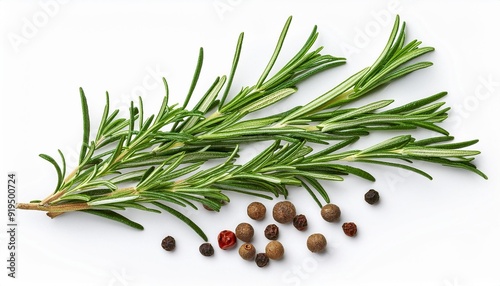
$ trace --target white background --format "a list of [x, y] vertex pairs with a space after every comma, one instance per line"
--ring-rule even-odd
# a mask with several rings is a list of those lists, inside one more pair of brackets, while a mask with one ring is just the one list
[[[287, 16], [294, 17], [279, 64], [283, 64], [304, 42], [314, 25], [318, 24], [320, 35], [316, 46], [325, 46], [324, 53], [348, 57], [348, 64], [324, 73], [302, 85], [294, 97], [268, 112], [276, 112], [307, 101], [331, 88], [354, 72], [372, 63], [385, 44], [396, 12], [408, 25], [408, 38], [436, 48], [435, 52], [424, 57], [435, 66], [411, 75], [370, 96], [370, 100], [395, 99], [400, 104], [445, 90], [450, 94], [444, 99], [452, 108], [449, 120], [443, 124], [458, 140], [481, 139], [474, 147], [482, 151], [475, 162], [489, 177], [488, 181], [465, 171], [418, 164], [434, 176], [434, 181], [393, 169], [366, 167], [379, 179], [374, 183], [348, 177], [345, 182], [325, 183], [333, 201], [342, 208], [342, 221], [356, 221], [359, 229], [358, 237], [350, 238], [342, 234], [341, 223], [327, 223], [321, 219], [317, 206], [303, 189], [291, 189], [290, 199], [309, 219], [309, 229], [301, 234], [291, 226], [281, 226], [281, 240], [286, 249], [285, 258], [262, 269], [239, 258], [236, 250], [224, 251], [217, 248], [213, 258], [201, 257], [197, 248], [203, 241], [185, 225], [171, 216], [128, 211], [127, 215], [146, 226], [142, 232], [96, 217], [78, 213], [64, 215], [52, 220], [40, 212], [18, 210], [18, 279], [8, 279], [5, 267], [1, 263], [0, 285], [112, 285], [116, 286], [201, 284], [208, 285], [369, 285], [500, 286], [498, 271], [500, 252], [500, 196], [496, 165], [500, 159], [495, 135], [498, 131], [500, 83], [498, 40], [500, 1], [301, 1], [253, 1], [221, 0], [197, 1], [109, 1], [105, 3], [74, 1], [4, 1], [0, 2], [1, 55], [0, 68], [2, 142], [1, 175], [14, 170], [19, 177], [18, 196], [22, 202], [46, 197], [55, 185], [55, 171], [37, 155], [43, 152], [55, 156], [60, 148], [74, 167], [81, 138], [81, 119], [78, 88], [83, 87], [87, 95], [94, 129], [100, 118], [105, 92], [109, 91], [113, 107], [123, 109], [141, 94], [149, 113], [157, 111], [163, 95], [161, 77], [166, 77], [170, 84], [172, 101], [182, 102], [189, 86], [199, 47], [205, 48], [205, 64], [195, 96], [199, 97], [218, 74], [228, 74], [238, 33], [245, 31], [244, 47], [234, 86], [252, 85], [265, 66]], [[254, 198], [231, 195], [232, 202], [219, 213], [186, 209], [181, 210], [202, 227], [215, 246], [218, 231], [233, 228], [240, 222], [247, 221], [246, 206]], [[329, 241], [327, 252], [320, 255], [310, 253], [305, 246], [305, 239], [312, 232], [323, 232]], [[273, 219], [270, 215], [264, 222], [252, 222], [256, 231], [255, 246], [262, 251], [266, 242], [261, 232]], [[381, 203], [373, 207], [364, 202], [363, 195], [371, 187], [381, 193]], [[167, 234], [177, 238], [177, 249], [172, 254], [161, 250], [160, 242]], [[4, 230], [0, 234], [0, 261], [7, 258], [7, 235]], [[362, 142], [372, 143], [391, 134], [379, 133]], [[6, 214], [6, 194], [0, 199], [0, 214]], [[416, 131], [414, 136], [431, 136], [429, 132]], [[277, 201], [263, 201], [269, 209]], [[252, 156], [257, 151], [251, 147], [245, 153]]]

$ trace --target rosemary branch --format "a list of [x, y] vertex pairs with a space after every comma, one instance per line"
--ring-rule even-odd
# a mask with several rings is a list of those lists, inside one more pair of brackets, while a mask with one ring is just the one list
[[[201, 48], [189, 91], [183, 104], [169, 104], [169, 91], [167, 81], [163, 78], [166, 94], [158, 113], [148, 117], [144, 115], [142, 99], [130, 105], [128, 117], [120, 117], [118, 110], [110, 111], [108, 93], [100, 124], [94, 138], [90, 141], [90, 125], [89, 110], [84, 92], [80, 89], [83, 118], [83, 139], [78, 166], [67, 175], [64, 154], [60, 151], [61, 165], [48, 154], [39, 155], [54, 166], [58, 178], [55, 191], [44, 200], [18, 204], [17, 208], [46, 211], [51, 218], [70, 211], [81, 211], [115, 220], [141, 230], [141, 225], [126, 218], [115, 211], [132, 208], [159, 213], [163, 209], [187, 223], [206, 241], [206, 236], [196, 224], [169, 205], [190, 206], [197, 210], [197, 202], [218, 211], [224, 202], [229, 202], [228, 192], [237, 192], [270, 199], [274, 196], [287, 196], [290, 185], [304, 187], [319, 206], [329, 201], [328, 193], [321, 184], [321, 180], [340, 181], [349, 173], [374, 182], [375, 177], [366, 171], [352, 165], [356, 163], [378, 164], [410, 170], [432, 179], [428, 173], [411, 165], [416, 160], [469, 170], [485, 178], [487, 177], [471, 162], [480, 151], [462, 149], [475, 144], [477, 140], [452, 143], [453, 137], [437, 124], [447, 119], [449, 109], [441, 100], [447, 93], [442, 92], [404, 105], [388, 109], [394, 100], [381, 100], [358, 107], [347, 106], [378, 88], [415, 71], [431, 66], [430, 61], [411, 62], [434, 49], [430, 47], [420, 47], [420, 41], [405, 42], [405, 26], [397, 17], [386, 46], [374, 64], [356, 73], [329, 91], [303, 106], [298, 106], [282, 113], [259, 118], [247, 119], [247, 115], [280, 102], [297, 92], [297, 85], [318, 73], [346, 63], [343, 58], [320, 54], [322, 47], [312, 49], [319, 34], [315, 26], [301, 49], [277, 72], [270, 76], [284, 43], [291, 21], [291, 16], [286, 22], [270, 60], [256, 83], [252, 86], [244, 87], [232, 98], [228, 97], [242, 50], [243, 33], [238, 39], [229, 76], [219, 76], [192, 109], [187, 108], [200, 76], [204, 54]], [[441, 134], [441, 136], [417, 140], [410, 135], [397, 136], [361, 150], [343, 150], [359, 139], [377, 130], [409, 130], [423, 127]], [[245, 164], [237, 164], [238, 152], [246, 143], [270, 140], [270, 146]], [[225, 161], [210, 168], [202, 168], [205, 162], [217, 159]], [[329, 146], [315, 153], [310, 143], [321, 143]]]

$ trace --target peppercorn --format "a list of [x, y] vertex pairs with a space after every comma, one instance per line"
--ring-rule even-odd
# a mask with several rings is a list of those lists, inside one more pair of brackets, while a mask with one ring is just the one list
[[365, 201], [370, 204], [372, 205], [378, 202], [380, 197], [378, 192], [376, 190], [372, 189], [370, 189], [364, 196]]
[[246, 243], [242, 245], [241, 245], [239, 249], [239, 254], [243, 259], [248, 260], [253, 260], [255, 257], [256, 251], [255, 247], [251, 244], [250, 243]]
[[266, 212], [266, 208], [262, 203], [258, 202], [253, 202], [249, 204], [247, 208], [247, 213], [249, 217], [255, 220], [257, 220], [259, 221], [264, 219], [265, 217]]
[[352, 237], [356, 235], [357, 233], [357, 228], [356, 224], [352, 222], [348, 222], [343, 224], [342, 227], [343, 230], [346, 235]]
[[200, 253], [204, 256], [212, 256], [214, 254], [214, 250], [213, 246], [209, 243], [204, 243], [200, 245], [199, 249]]
[[255, 261], [258, 267], [264, 267], [268, 265], [269, 261], [269, 257], [264, 253], [258, 253], [256, 256]]
[[235, 231], [236, 237], [241, 240], [245, 242], [250, 242], [254, 235], [254, 228], [248, 223], [241, 223], [236, 227]]
[[171, 251], [175, 249], [176, 245], [175, 239], [171, 236], [168, 236], [164, 238], [161, 243], [162, 248], [167, 251]]
[[293, 219], [296, 215], [296, 210], [294, 205], [289, 201], [281, 201], [283, 202], [279, 202], [274, 206], [273, 211], [273, 217], [277, 222], [285, 224], [288, 223], [292, 222]]
[[300, 231], [302, 231], [306, 229], [308, 225], [307, 218], [302, 214], [295, 216], [293, 220], [293, 224], [296, 229]]
[[209, 211], [215, 211], [207, 205], [205, 204], [201, 205], [203, 206], [203, 208]]
[[269, 259], [278, 260], [282, 258], [284, 254], [284, 248], [282, 244], [278, 241], [272, 241], [268, 243], [265, 248], [265, 252]]
[[237, 241], [235, 233], [229, 230], [224, 230], [220, 232], [217, 239], [218, 241], [219, 247], [224, 250], [229, 249], [235, 246]]
[[321, 215], [325, 221], [330, 222], [331, 222], [335, 221], [339, 219], [341, 215], [341, 211], [339, 207], [337, 205], [333, 204], [327, 204], [323, 206], [321, 210]]
[[[211, 198], [205, 197], [205, 199], [213, 201], [215, 203], [220, 205], [221, 207], [227, 204], [227, 201], [221, 200], [216, 200]], [[206, 210], [210, 211], [214, 211], [215, 210], [211, 207], [205, 204], [202, 204], [202, 205]]]
[[315, 234], [310, 235], [307, 240], [307, 247], [310, 251], [315, 253], [320, 252], [322, 252], [326, 247], [327, 243], [326, 239], [323, 235], [319, 233], [315, 233]]
[[275, 240], [278, 238], [279, 234], [279, 228], [277, 225], [273, 224], [270, 224], [265, 228], [264, 233], [266, 238], [270, 240]]

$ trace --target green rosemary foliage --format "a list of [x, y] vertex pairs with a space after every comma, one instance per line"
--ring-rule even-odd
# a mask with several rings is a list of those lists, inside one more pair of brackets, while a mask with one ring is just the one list
[[[224, 202], [229, 202], [228, 192], [236, 192], [269, 199], [288, 195], [289, 186], [304, 187], [319, 206], [331, 200], [320, 181], [342, 181], [345, 175], [354, 175], [372, 181], [376, 180], [373, 175], [353, 165], [359, 163], [378, 164], [410, 170], [432, 179], [428, 173], [411, 165], [412, 161], [424, 161], [468, 170], [486, 178], [471, 162], [480, 151], [462, 149], [475, 144], [477, 140], [454, 143], [446, 130], [436, 125], [447, 118], [449, 109], [440, 100], [447, 94], [443, 92], [400, 106], [388, 108], [394, 100], [381, 100], [355, 108], [346, 106], [380, 87], [413, 72], [431, 66], [429, 62], [414, 60], [434, 49], [429, 47], [419, 47], [420, 41], [405, 42], [405, 24], [400, 25], [398, 16], [386, 46], [374, 64], [360, 71], [327, 92], [303, 106], [298, 106], [282, 113], [260, 118], [247, 119], [247, 115], [286, 99], [297, 91], [297, 85], [318, 73], [343, 64], [346, 59], [320, 54], [322, 47], [312, 49], [318, 35], [316, 26], [303, 46], [291, 59], [274, 74], [270, 76], [284, 43], [291, 21], [291, 16], [285, 24], [269, 62], [255, 84], [242, 88], [233, 98], [228, 97], [242, 51], [243, 33], [238, 40], [229, 76], [219, 76], [192, 109], [187, 108], [196, 87], [201, 71], [204, 54], [201, 48], [191, 85], [182, 106], [169, 103], [169, 91], [167, 81], [163, 78], [166, 94], [157, 115], [144, 115], [142, 99], [130, 105], [128, 117], [121, 117], [118, 110], [110, 111], [108, 93], [100, 124], [94, 139], [90, 139], [90, 126], [89, 109], [84, 91], [80, 89], [83, 118], [83, 139], [78, 166], [67, 175], [64, 155], [59, 151], [61, 165], [49, 155], [39, 155], [54, 166], [58, 178], [55, 191], [44, 200], [18, 205], [18, 208], [46, 211], [51, 218], [70, 211], [80, 211], [111, 219], [138, 229], [144, 228], [115, 211], [131, 208], [158, 213], [165, 211], [179, 218], [191, 227], [206, 241], [206, 236], [196, 224], [172, 206], [191, 207], [195, 209], [201, 204], [218, 211]], [[409, 130], [422, 127], [438, 133], [442, 136], [417, 140], [410, 135], [397, 136], [361, 150], [344, 150], [353, 143], [376, 130]], [[270, 146], [244, 164], [237, 163], [239, 151], [246, 143], [269, 140]], [[315, 153], [310, 143], [321, 143], [329, 146]], [[202, 168], [207, 161], [218, 159], [224, 161], [209, 168]]]

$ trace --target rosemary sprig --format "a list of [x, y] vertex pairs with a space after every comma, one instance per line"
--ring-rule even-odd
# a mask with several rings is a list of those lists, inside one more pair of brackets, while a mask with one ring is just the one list
[[[283, 71], [287, 72], [299, 64], [301, 58], [306, 58], [326, 60], [323, 56], [316, 56], [316, 51], [310, 56], [306, 54], [318, 34], [314, 30], [304, 47], [277, 75], [265, 83], [261, 84], [264, 73], [255, 86], [245, 88], [226, 104], [219, 104], [219, 109], [213, 114], [198, 118], [200, 124], [190, 129], [180, 129], [176, 131], [189, 133], [195, 137], [182, 143], [183, 145], [190, 144], [201, 145], [216, 144], [221, 140], [232, 143], [271, 140], [279, 136], [286, 140], [306, 140], [321, 143], [343, 136], [367, 134], [372, 130], [381, 128], [361, 128], [365, 122], [351, 121], [352, 126], [357, 126], [356, 130], [345, 130], [346, 123], [339, 124], [339, 120], [353, 119], [359, 114], [376, 110], [390, 103], [390, 101], [377, 102], [355, 110], [342, 110], [328, 111], [335, 107], [342, 107], [371, 92], [377, 88], [412, 72], [431, 66], [430, 62], [421, 62], [411, 63], [411, 61], [433, 50], [431, 47], [419, 48], [420, 42], [415, 40], [405, 44], [405, 24], [400, 25], [397, 17], [386, 47], [373, 65], [360, 71], [329, 91], [313, 100], [304, 106], [295, 107], [286, 112], [268, 117], [249, 120], [244, 120], [245, 115], [275, 103], [296, 92], [291, 83], [272, 87], [272, 84], [280, 79]], [[384, 121], [394, 129], [409, 129], [421, 127], [447, 134], [447, 132], [434, 124], [445, 119], [447, 110], [436, 111], [442, 103], [437, 103], [433, 106], [426, 106], [427, 110], [416, 111], [417, 105], [426, 105], [425, 101], [413, 102], [414, 114], [402, 109], [387, 111], [386, 114], [364, 119], [380, 125]], [[282, 38], [288, 28], [287, 22], [272, 58], [266, 70], [274, 63], [275, 56], [281, 48]], [[431, 98], [426, 101], [434, 101], [446, 93], [441, 93]], [[262, 93], [262, 88], [272, 88], [267, 92]], [[236, 55], [233, 67], [238, 64]], [[234, 68], [230, 73], [234, 76]], [[240, 41], [237, 46], [241, 48]], [[237, 55], [241, 52], [237, 49]]]
[[[295, 107], [283, 113], [261, 118], [246, 119], [247, 115], [286, 99], [297, 91], [297, 84], [318, 73], [345, 63], [345, 59], [321, 54], [322, 48], [312, 49], [318, 34], [316, 26], [303, 46], [277, 73], [270, 75], [283, 45], [292, 18], [287, 20], [268, 64], [255, 84], [244, 88], [232, 98], [228, 97], [242, 50], [243, 34], [239, 36], [229, 77], [219, 76], [191, 110], [188, 106], [200, 76], [204, 54], [201, 48], [191, 85], [183, 105], [169, 104], [168, 82], [164, 79], [166, 95], [157, 114], [148, 117], [144, 114], [142, 99], [130, 105], [128, 117], [121, 117], [118, 110], [110, 111], [108, 93], [101, 121], [93, 141], [91, 137], [89, 109], [84, 91], [80, 89], [83, 118], [83, 139], [78, 166], [67, 175], [64, 155], [59, 151], [61, 166], [49, 155], [39, 155], [54, 166], [58, 178], [55, 191], [44, 200], [18, 205], [18, 208], [46, 211], [51, 218], [70, 211], [80, 211], [112, 219], [140, 229], [141, 225], [124, 217], [115, 211], [131, 208], [154, 212], [166, 211], [184, 221], [206, 240], [205, 234], [195, 223], [169, 205], [197, 208], [198, 203], [219, 211], [222, 203], [230, 200], [225, 192], [237, 192], [260, 197], [287, 196], [289, 186], [304, 187], [318, 204], [322, 205], [320, 198], [329, 203], [328, 193], [321, 184], [321, 180], [340, 181], [349, 173], [374, 182], [374, 175], [352, 164], [369, 163], [407, 169], [431, 178], [426, 172], [411, 165], [416, 160], [469, 170], [487, 178], [472, 162], [478, 151], [461, 149], [475, 144], [477, 140], [448, 144], [453, 139], [446, 130], [436, 124], [446, 119], [449, 110], [440, 99], [447, 93], [443, 92], [397, 107], [388, 109], [394, 100], [383, 100], [352, 108], [347, 105], [380, 87], [417, 70], [431, 66], [429, 62], [410, 62], [434, 49], [429, 47], [420, 48], [418, 41], [405, 42], [405, 24], [400, 25], [398, 16], [386, 46], [374, 64], [358, 72], [329, 91], [303, 106]], [[359, 139], [376, 130], [410, 130], [416, 128], [425, 128], [443, 135], [416, 141], [411, 135], [398, 136], [361, 150], [343, 150]], [[248, 142], [271, 141], [270, 146], [245, 164], [237, 164], [239, 150]], [[330, 144], [335, 144], [314, 153], [310, 143]], [[202, 168], [205, 162], [217, 159], [225, 160], [210, 168]]]
[[[327, 203], [330, 202], [328, 194], [320, 184], [319, 180], [342, 181], [345, 175], [352, 174], [371, 181], [375, 181], [375, 177], [366, 171], [348, 164], [348, 162], [358, 162], [378, 164], [410, 170], [431, 179], [433, 178], [422, 170], [410, 165], [414, 161], [424, 161], [453, 167], [466, 169], [486, 178], [471, 162], [478, 151], [461, 149], [475, 144], [477, 140], [455, 143], [442, 143], [454, 139], [450, 136], [440, 136], [417, 141], [409, 135], [394, 137], [372, 146], [361, 150], [340, 151], [359, 139], [359, 137], [351, 137], [321, 151], [314, 153], [312, 148], [306, 145], [305, 141], [282, 144], [278, 140], [257, 156], [243, 165], [235, 165], [224, 163], [192, 175], [187, 179], [169, 184], [175, 188], [195, 188], [199, 186], [210, 188], [215, 193], [225, 190], [240, 192], [260, 196], [264, 195], [258, 192], [288, 196], [287, 186], [303, 186], [308, 190], [321, 208], [322, 204], [311, 190], [315, 189]], [[166, 194], [177, 190], [167, 190]], [[165, 189], [160, 188], [160, 192]]]

